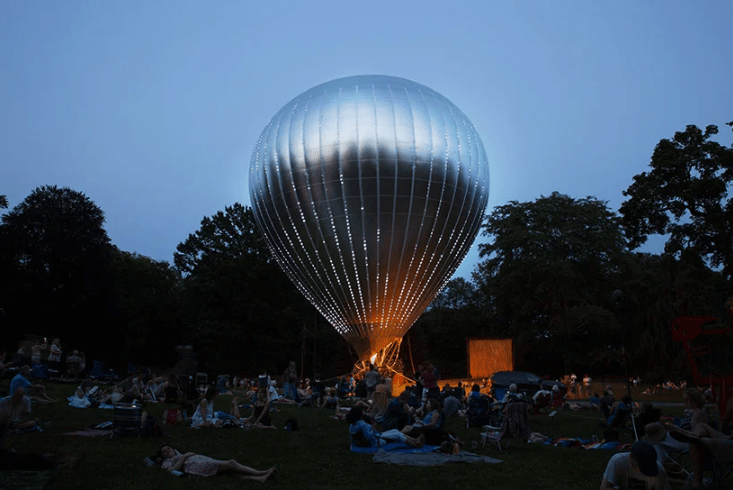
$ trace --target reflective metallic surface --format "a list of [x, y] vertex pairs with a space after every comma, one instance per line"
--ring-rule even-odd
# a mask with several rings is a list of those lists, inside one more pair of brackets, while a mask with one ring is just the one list
[[458, 268], [478, 232], [487, 205], [489, 193], [489, 171], [484, 147], [473, 125], [459, 109], [439, 93], [409, 80], [384, 76], [357, 76], [334, 80], [310, 89], [284, 106], [265, 127], [254, 150], [250, 170], [250, 194], [255, 216], [277, 261], [298, 288], [349, 342], [363, 360], [401, 338]]

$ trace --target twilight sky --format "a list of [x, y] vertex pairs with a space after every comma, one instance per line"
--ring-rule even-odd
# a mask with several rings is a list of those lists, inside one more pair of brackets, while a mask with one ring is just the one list
[[[238, 201], [249, 205], [248, 168], [257, 137], [271, 117], [292, 98], [315, 85], [344, 76], [370, 74], [399, 76], [424, 84], [447, 97], [469, 117], [481, 135], [490, 160], [491, 190], [488, 211], [511, 200], [530, 201], [556, 191], [575, 197], [595, 196], [617, 211], [634, 175], [646, 170], [656, 142], [690, 125], [719, 125], [720, 141], [729, 145], [733, 137], [724, 123], [733, 119], [733, 55], [731, 48], [733, 5], [729, 0], [690, 1], [469, 1], [457, 3], [439, 1], [301, 2], [147, 0], [105, 1], [16, 1], [0, 3], [0, 194], [7, 194], [11, 209], [42, 184], [65, 186], [86, 193], [106, 214], [106, 229], [113, 243], [122, 249], [171, 262], [175, 246], [198, 228], [201, 220]], [[475, 245], [456, 275], [468, 278], [478, 258]], [[655, 252], [661, 250], [659, 239], [650, 245]]]

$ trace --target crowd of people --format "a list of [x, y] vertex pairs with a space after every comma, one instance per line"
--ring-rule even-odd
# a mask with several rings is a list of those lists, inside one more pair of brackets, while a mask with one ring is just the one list
[[[335, 419], [345, 420], [352, 448], [377, 448], [395, 442], [411, 447], [434, 446], [447, 453], [459, 452], [462, 442], [446, 428], [446, 420], [451, 417], [468, 417], [471, 425], [475, 407], [486, 406], [485, 419], [479, 419], [478, 425], [508, 418], [510, 405], [527, 412], [521, 405], [537, 406], [541, 398], [564, 401], [565, 395], [556, 384], [550, 392], [539, 391], [532, 396], [524, 394], [513, 385], [497, 399], [487, 386], [438, 384], [439, 375], [434, 366], [427, 362], [415, 376], [415, 383], [405, 387], [397, 397], [392, 396], [392, 380], [372, 366], [365, 371], [323, 380], [317, 374], [313, 380], [299, 378], [295, 362], [290, 362], [280, 378], [272, 379], [264, 369], [256, 376], [220, 376], [212, 383], [197, 384], [192, 376], [174, 371], [157, 375], [146, 369], [132, 371], [112, 385], [103, 386], [96, 380], [84, 376], [83, 362], [77, 362], [78, 353], [73, 352], [63, 359], [59, 338], [49, 343], [40, 340], [30, 345], [29, 364], [17, 364], [19, 360], [7, 361], [5, 352], [0, 352], [0, 373], [11, 374], [8, 395], [0, 400], [0, 417], [3, 431], [21, 432], [33, 430], [39, 424], [32, 416], [32, 403], [54, 403], [58, 401], [48, 396], [43, 384], [33, 381], [38, 366], [46, 359], [49, 371], [56, 371], [61, 379], [82, 381], [70, 387], [69, 405], [79, 408], [111, 408], [120, 403], [141, 404], [160, 402], [177, 406], [170, 421], [187, 423], [193, 428], [241, 427], [251, 429], [275, 429], [292, 426], [290, 421], [278, 420], [276, 404], [295, 404], [323, 410]], [[602, 488], [626, 488], [628, 481], [641, 480], [649, 488], [668, 488], [669, 460], [661, 449], [663, 443], [689, 452], [692, 460], [690, 488], [700, 488], [706, 461], [712, 457], [733, 459], [731, 435], [732, 402], [718, 425], [711, 423], [712, 394], [696, 388], [681, 389], [688, 415], [671, 424], [646, 417], [653, 412], [650, 403], [633, 403], [628, 394], [617, 398], [609, 384], [600, 394], [591, 391], [592, 381], [588, 374], [581, 379], [571, 374], [564, 378], [569, 394], [588, 397], [590, 408], [601, 413], [600, 422], [610, 429], [616, 428], [620, 414], [632, 413], [640, 424], [643, 437], [632, 445], [631, 451], [617, 454], [610, 459], [602, 478]], [[263, 482], [276, 476], [276, 469], [256, 470], [233, 460], [220, 461], [200, 454], [180, 453], [170, 446], [163, 446], [154, 459], [164, 470], [202, 476], [231, 472], [242, 478]], [[231, 396], [226, 410], [216, 410], [216, 399], [220, 395]], [[73, 368], [64, 370], [59, 363], [70, 358]], [[525, 426], [520, 433], [526, 440], [530, 429]]]

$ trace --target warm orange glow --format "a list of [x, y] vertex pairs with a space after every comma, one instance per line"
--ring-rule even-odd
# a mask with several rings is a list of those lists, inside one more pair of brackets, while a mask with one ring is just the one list
[[510, 371], [514, 370], [513, 361], [512, 339], [470, 338], [466, 340], [467, 350], [468, 372], [469, 377], [474, 379], [483, 378], [490, 378], [493, 373], [500, 371]]

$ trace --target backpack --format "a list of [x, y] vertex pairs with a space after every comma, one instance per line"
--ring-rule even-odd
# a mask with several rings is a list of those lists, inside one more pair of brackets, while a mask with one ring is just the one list
[[162, 411], [161, 417], [163, 425], [175, 425], [180, 422], [184, 420], [183, 414], [181, 410], [176, 408], [168, 409]]
[[149, 413], [145, 424], [141, 427], [140, 434], [141, 436], [162, 437], [167, 435], [163, 430], [157, 419], [151, 415]]

